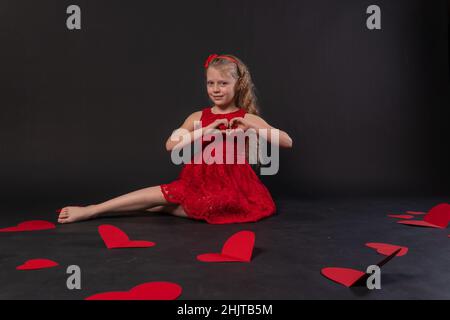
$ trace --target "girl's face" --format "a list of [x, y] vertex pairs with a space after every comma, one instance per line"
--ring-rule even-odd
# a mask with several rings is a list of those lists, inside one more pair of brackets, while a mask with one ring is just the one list
[[230, 72], [222, 71], [218, 69], [210, 66], [207, 70], [207, 89], [208, 95], [213, 102], [218, 106], [226, 107], [234, 103], [235, 91], [235, 87], [236, 81], [230, 74]]

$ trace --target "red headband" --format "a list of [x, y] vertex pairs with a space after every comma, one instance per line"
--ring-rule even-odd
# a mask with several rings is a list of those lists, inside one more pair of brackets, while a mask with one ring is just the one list
[[217, 58], [221, 58], [226, 59], [237, 64], [238, 64], [238, 61], [235, 59], [231, 57], [222, 55], [212, 54], [211, 55], [210, 54], [206, 60], [204, 65], [205, 69], [208, 68], [209, 65], [211, 61]]

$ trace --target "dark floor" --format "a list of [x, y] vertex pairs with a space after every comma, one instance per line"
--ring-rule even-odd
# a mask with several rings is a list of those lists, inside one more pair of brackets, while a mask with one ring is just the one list
[[[213, 225], [162, 214], [136, 214], [125, 217], [110, 217], [75, 224], [59, 225], [53, 230], [13, 233], [0, 233], [0, 299], [82, 299], [90, 295], [104, 291], [124, 291], [140, 283], [154, 281], [169, 281], [178, 283], [184, 288], [180, 299], [450, 299], [450, 245], [449, 230], [410, 227], [394, 223], [396, 219], [385, 217], [390, 213], [401, 213], [407, 210], [426, 211], [439, 202], [450, 202], [450, 198], [417, 198], [361, 199], [308, 200], [277, 199], [278, 215], [257, 223], [224, 225]], [[382, 268], [381, 290], [370, 290], [363, 288], [349, 289], [329, 281], [320, 274], [321, 268], [328, 266], [356, 268], [364, 271], [367, 265], [374, 264], [384, 258], [363, 245], [367, 242], [383, 242], [407, 246], [411, 249], [406, 256], [395, 258]], [[231, 234], [243, 230], [253, 230], [256, 234], [256, 243], [252, 263], [206, 263], [195, 260], [198, 254], [219, 251], [223, 243]], [[127, 232], [132, 239], [155, 241], [155, 248], [107, 250], [96, 230], [100, 224], [113, 224]], [[56, 206], [49, 204], [26, 208], [1, 208], [0, 228], [15, 225], [21, 221], [37, 219], [50, 220], [56, 217]], [[15, 267], [32, 258], [48, 258], [60, 263], [60, 267], [31, 271], [16, 271]], [[77, 264], [81, 269], [82, 290], [68, 290], [66, 286], [66, 267]]]

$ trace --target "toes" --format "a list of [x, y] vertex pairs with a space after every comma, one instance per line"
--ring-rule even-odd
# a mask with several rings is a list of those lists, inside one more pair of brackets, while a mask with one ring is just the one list
[[59, 213], [59, 218], [66, 217], [68, 217], [69, 216], [68, 209], [69, 208], [65, 207], [61, 209]]
[[69, 217], [59, 217], [58, 220], [59, 223], [63, 223], [67, 222]]

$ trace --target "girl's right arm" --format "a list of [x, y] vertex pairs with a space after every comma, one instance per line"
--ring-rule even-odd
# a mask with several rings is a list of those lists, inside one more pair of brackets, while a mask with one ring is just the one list
[[166, 143], [166, 151], [172, 151], [175, 146], [179, 149], [193, 142], [204, 134], [207, 133], [208, 129], [214, 129], [223, 124], [228, 127], [228, 123], [227, 119], [220, 119], [215, 121], [206, 127], [202, 128], [194, 129], [194, 121], [200, 121], [202, 111], [197, 111], [188, 116], [180, 128], [174, 130], [172, 134], [168, 139]]

